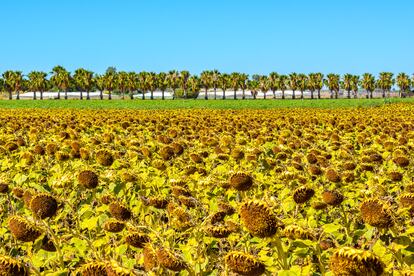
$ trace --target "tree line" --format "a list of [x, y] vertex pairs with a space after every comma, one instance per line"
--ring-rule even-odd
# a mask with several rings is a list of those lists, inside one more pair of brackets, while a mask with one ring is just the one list
[[394, 73], [386, 72], [381, 72], [377, 77], [370, 73], [359, 75], [347, 74], [341, 75], [332, 73], [325, 75], [321, 73], [304, 74], [300, 73], [280, 74], [273, 72], [268, 75], [249, 75], [242, 73], [234, 72], [230, 74], [222, 73], [217, 70], [206, 70], [199, 75], [193, 75], [188, 71], [182, 71], [172, 70], [168, 72], [134, 72], [118, 71], [113, 67], [109, 67], [104, 74], [97, 74], [83, 68], [77, 69], [72, 73], [61, 66], [55, 66], [50, 73], [39, 71], [33, 71], [25, 75], [20, 71], [14, 71], [10, 70], [3, 73], [0, 79], [0, 91], [8, 93], [9, 99], [13, 99], [14, 94], [16, 99], [20, 99], [20, 93], [29, 91], [33, 92], [33, 99], [37, 99], [38, 93], [43, 100], [43, 93], [47, 91], [58, 91], [57, 98], [68, 99], [68, 92], [75, 91], [80, 92], [79, 99], [90, 99], [90, 91], [100, 91], [100, 99], [104, 99], [104, 92], [108, 93], [108, 99], [112, 99], [113, 93], [120, 94], [121, 98], [129, 97], [133, 99], [135, 95], [140, 94], [143, 100], [149, 91], [150, 99], [154, 99], [154, 91], [162, 91], [161, 99], [165, 99], [165, 91], [171, 91], [174, 98], [197, 98], [199, 94], [204, 92], [204, 99], [209, 99], [208, 92], [213, 90], [215, 100], [218, 92], [222, 93], [222, 99], [226, 99], [226, 91], [233, 90], [233, 99], [237, 99], [237, 92], [242, 91], [242, 99], [246, 99], [246, 91], [249, 91], [254, 99], [257, 97], [258, 92], [262, 92], [265, 99], [270, 92], [276, 99], [276, 91], [281, 91], [281, 97], [285, 100], [285, 91], [292, 90], [292, 98], [304, 98], [304, 92], [309, 90], [311, 98], [321, 98], [321, 91], [324, 87], [329, 90], [331, 98], [337, 98], [341, 89], [346, 92], [346, 98], [357, 97], [360, 89], [365, 90], [368, 98], [373, 98], [373, 92], [377, 89], [381, 91], [384, 98], [388, 95], [395, 84], [399, 87], [399, 96], [403, 96], [410, 92], [414, 84], [414, 78], [404, 73], [400, 73], [394, 77]]

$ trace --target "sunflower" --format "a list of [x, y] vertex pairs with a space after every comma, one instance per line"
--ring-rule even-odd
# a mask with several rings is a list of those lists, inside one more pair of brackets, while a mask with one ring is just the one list
[[334, 275], [361, 275], [359, 276], [368, 275], [382, 275], [384, 270], [384, 265], [380, 259], [372, 253], [368, 251], [359, 250], [352, 248], [348, 247], [344, 247], [335, 251], [331, 257], [329, 265]]
[[277, 229], [277, 221], [276, 217], [267, 205], [262, 202], [258, 201], [247, 201], [241, 205], [239, 214], [244, 225], [252, 235], [260, 237], [267, 237], [272, 236], [276, 233]]
[[367, 223], [372, 226], [380, 228], [387, 228], [393, 225], [394, 222], [390, 208], [386, 204], [382, 202], [377, 199], [368, 199], [361, 204], [360, 209], [362, 216], [363, 221]]
[[20, 241], [25, 242], [32, 242], [34, 241], [42, 234], [40, 230], [33, 224], [24, 218], [19, 216], [13, 216], [8, 219], [8, 225], [9, 229], [13, 236], [15, 238]]
[[226, 264], [232, 272], [236, 273], [240, 275], [256, 276], [261, 275], [265, 272], [265, 268], [264, 264], [257, 260], [255, 256], [241, 252], [231, 251], [226, 255], [224, 259]]

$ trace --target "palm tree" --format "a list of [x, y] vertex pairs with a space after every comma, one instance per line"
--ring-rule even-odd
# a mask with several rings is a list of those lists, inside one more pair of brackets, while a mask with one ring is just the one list
[[125, 98], [125, 93], [127, 92], [129, 79], [128, 73], [124, 71], [119, 71], [117, 75], [117, 88], [121, 93], [123, 101]]
[[103, 92], [105, 89], [105, 76], [103, 75], [96, 74], [94, 77], [94, 82], [96, 86], [100, 93], [100, 99], [103, 100]]
[[262, 92], [264, 96], [264, 99], [266, 99], [267, 92], [269, 91], [270, 85], [268, 77], [263, 75], [259, 77], [259, 88]]
[[245, 97], [245, 91], [248, 87], [248, 75], [243, 73], [242, 72], [239, 76], [240, 84], [240, 89], [242, 89], [242, 98], [244, 101]]
[[63, 67], [58, 65], [53, 68], [51, 73], [52, 75], [50, 80], [52, 84], [58, 88], [58, 95], [57, 99], [60, 99], [60, 94], [61, 92], [65, 92], [65, 96], [64, 97], [66, 101], [68, 99], [67, 92], [70, 85], [71, 77], [69, 72]]
[[218, 87], [222, 90], [223, 95], [222, 98], [223, 100], [226, 99], [226, 93], [225, 95], [226, 90], [230, 88], [230, 82], [229, 80], [230, 76], [228, 74], [224, 73], [219, 75], [218, 83]]
[[304, 97], [304, 92], [307, 88], [308, 90], [308, 76], [305, 74], [299, 74], [298, 77], [298, 88], [301, 92], [301, 99], [305, 98]]
[[147, 85], [147, 87], [150, 92], [150, 99], [153, 100], [154, 98], [153, 94], [154, 92], [158, 87], [157, 78], [157, 74], [153, 72], [149, 72], [146, 77], [146, 79], [145, 81]]
[[295, 99], [295, 92], [298, 88], [298, 77], [297, 73], [293, 73], [289, 74], [289, 87], [292, 91], [292, 99]]
[[190, 76], [190, 75], [189, 71], [184, 71], [186, 70], [182, 71], [181, 70], [179, 77], [179, 83], [181, 88], [184, 92], [184, 98], [187, 99], [187, 83]]
[[201, 84], [200, 79], [196, 76], [192, 76], [188, 78], [187, 86], [188, 84], [188, 90], [194, 95], [194, 99], [196, 99], [199, 92], [201, 88]]
[[234, 72], [230, 75], [229, 82], [230, 80], [230, 85], [232, 88], [234, 92], [234, 96], [233, 97], [235, 101], [237, 98], [237, 90], [239, 89], [240, 85], [240, 78], [239, 73], [235, 72]]
[[127, 90], [129, 93], [130, 99], [133, 100], [134, 91], [138, 90], [137, 89], [138, 83], [138, 77], [137, 73], [133, 72], [129, 72], [128, 74], [127, 83]]
[[339, 83], [341, 83], [341, 88], [347, 91], [347, 98], [350, 98], [350, 92], [352, 89], [352, 85], [353, 75], [347, 73], [343, 75], [343, 80]]
[[111, 100], [112, 98], [112, 93], [116, 88], [118, 85], [118, 75], [115, 68], [111, 67], [109, 67], [106, 71], [105, 75], [103, 76], [104, 78], [104, 87], [103, 85], [104, 90], [108, 91], [108, 100]]
[[340, 75], [331, 73], [327, 75], [326, 85], [327, 85], [330, 91], [330, 98], [333, 98], [334, 92], [336, 100], [338, 98], [338, 94], [340, 87]]
[[165, 91], [166, 91], [168, 87], [168, 83], [167, 74], [163, 72], [161, 72], [157, 75], [156, 80], [157, 78], [157, 85], [160, 90], [161, 90], [162, 94], [162, 100], [166, 99], [165, 98]]
[[87, 100], [90, 100], [90, 96], [89, 94], [93, 86], [93, 72], [86, 70], [82, 68], [78, 68], [80, 69], [75, 70], [74, 77], [75, 82], [77, 86], [80, 91], [80, 98], [82, 101], [83, 97], [83, 91], [86, 91], [87, 95]]
[[325, 76], [321, 73], [310, 73], [309, 76], [309, 88], [311, 92], [311, 99], [315, 98], [313, 94], [315, 90], [318, 91], [318, 99], [322, 98], [320, 92], [323, 87], [324, 83], [323, 77]]
[[214, 90], [214, 98], [216, 101], [217, 97], [216, 92], [218, 87], [221, 73], [216, 69], [214, 69], [211, 73], [211, 83]]
[[0, 78], [0, 91], [2, 94], [5, 90], [5, 86], [4, 79], [2, 78]]
[[208, 90], [211, 86], [211, 71], [205, 70], [200, 75], [201, 86], [204, 88], [205, 92], [204, 100], [208, 100]]
[[277, 85], [280, 90], [281, 90], [282, 94], [282, 99], [285, 99], [285, 90], [289, 89], [288, 88], [289, 81], [289, 77], [286, 75], [280, 75], [278, 78], [278, 83]]
[[2, 74], [4, 81], [5, 90], [8, 91], [9, 95], [9, 100], [13, 99], [12, 98], [12, 93], [16, 93], [16, 100], [20, 99], [20, 91], [23, 84], [23, 76], [21, 71], [14, 71], [8, 70], [10, 71], [7, 71]]
[[373, 98], [373, 91], [375, 90], [376, 84], [375, 78], [372, 74], [368, 73], [364, 73], [362, 76], [361, 84], [362, 88], [366, 90], [367, 94], [367, 98]]
[[178, 71], [174, 70], [170, 70], [167, 76], [167, 82], [169, 87], [173, 92], [173, 100], [175, 97], [176, 93], [176, 89], [180, 88], [179, 87], [179, 75]]
[[355, 98], [359, 97], [358, 96], [358, 92], [360, 80], [360, 76], [358, 75], [354, 75], [352, 76], [351, 85], [351, 90], [353, 91], [354, 97]]
[[396, 81], [400, 91], [399, 92], [399, 96], [402, 97], [403, 93], [409, 92], [411, 87], [411, 80], [407, 74], [403, 73], [399, 73], [397, 76]]
[[377, 81], [377, 87], [381, 89], [382, 91], [382, 97], [385, 98], [386, 94], [387, 91], [389, 96], [390, 91], [393, 84], [394, 84], [393, 73], [389, 72], [382, 72], [379, 74], [379, 78]]
[[277, 98], [276, 97], [276, 92], [279, 88], [279, 74], [275, 72], [271, 72], [268, 77], [269, 87], [273, 94], [273, 99]]
[[33, 71], [28, 74], [29, 81], [28, 85], [30, 90], [34, 93], [33, 99], [36, 99], [36, 92], [40, 92], [40, 99], [43, 100], [43, 92], [47, 90], [48, 84], [48, 82], [46, 78], [47, 77], [47, 73], [38, 71]]
[[147, 78], [148, 72], [143, 71], [139, 73], [138, 74], [138, 88], [141, 90], [142, 94], [142, 100], [145, 100], [145, 94], [148, 90], [148, 82]]
[[248, 81], [248, 86], [250, 90], [254, 100], [255, 99], [256, 99], [259, 87], [259, 83], [257, 79], [252, 76], [252, 80]]

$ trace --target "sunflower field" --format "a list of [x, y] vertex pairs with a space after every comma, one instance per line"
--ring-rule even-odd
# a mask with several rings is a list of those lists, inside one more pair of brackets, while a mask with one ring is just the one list
[[209, 109], [145, 110], [17, 109], [0, 109], [0, 275], [282, 275], [414, 275], [414, 120], [414, 106], [410, 104], [395, 104], [372, 108], [307, 109], [303, 108], [216, 110]]

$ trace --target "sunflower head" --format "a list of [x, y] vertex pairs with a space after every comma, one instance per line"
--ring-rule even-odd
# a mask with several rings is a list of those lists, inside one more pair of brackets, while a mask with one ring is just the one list
[[406, 194], [402, 194], [399, 199], [401, 206], [407, 208], [414, 209], [414, 193], [404, 193]]
[[114, 158], [111, 152], [106, 150], [101, 150], [96, 153], [96, 162], [101, 165], [104, 166], [110, 166], [113, 164], [114, 160]]
[[363, 221], [367, 223], [372, 226], [379, 228], [387, 228], [393, 225], [394, 222], [390, 208], [383, 202], [382, 202], [377, 199], [368, 199], [363, 202], [360, 207], [361, 212]]
[[149, 237], [145, 234], [143, 234], [139, 232], [134, 231], [127, 234], [127, 235], [125, 238], [126, 243], [134, 247], [138, 248], [142, 248], [148, 243], [151, 241]]
[[84, 265], [77, 270], [77, 275], [86, 276], [96, 276], [100, 275], [105, 276], [107, 275], [107, 264], [104, 262], [91, 262]]
[[24, 192], [25, 192], [24, 189], [23, 189], [19, 187], [14, 187], [12, 190], [12, 192], [15, 197], [20, 199], [23, 198]]
[[285, 227], [284, 232], [285, 236], [290, 239], [295, 240], [295, 239], [310, 240], [314, 240], [315, 238], [314, 234], [311, 231], [304, 229], [301, 227], [294, 225], [289, 225]]
[[10, 275], [14, 276], [15, 275], [24, 276], [29, 275], [29, 272], [24, 265], [24, 264], [14, 259], [7, 256], [4, 256], [0, 255], [0, 275]]
[[232, 232], [230, 229], [225, 226], [218, 226], [210, 225], [205, 228], [205, 231], [209, 236], [217, 238], [227, 238]]
[[30, 242], [34, 241], [42, 234], [40, 230], [34, 225], [33, 224], [22, 217], [18, 216], [13, 216], [8, 219], [8, 225], [9, 229], [13, 236], [15, 238], [20, 241], [25, 242]]
[[146, 271], [150, 271], [152, 270], [158, 266], [157, 255], [156, 249], [149, 243], [148, 243], [144, 246], [143, 255], [144, 263], [144, 267]]
[[306, 187], [300, 187], [294, 191], [293, 196], [294, 201], [298, 204], [302, 204], [306, 202], [312, 198], [315, 193], [315, 192], [312, 188]]
[[51, 252], [56, 252], [56, 248], [52, 240], [46, 235], [45, 235], [42, 240], [42, 244], [41, 248], [46, 251]]
[[330, 263], [329, 265], [334, 275], [382, 275], [384, 270], [384, 265], [381, 260], [369, 251], [358, 250], [353, 248], [348, 247], [344, 247], [339, 249], [334, 252], [330, 259]]
[[106, 221], [103, 226], [104, 230], [108, 231], [109, 232], [116, 233], [120, 232], [124, 229], [125, 225], [125, 223], [116, 219], [110, 219]]
[[341, 181], [341, 178], [338, 172], [334, 169], [332, 168], [330, 168], [326, 170], [326, 174], [325, 174], [327, 179], [331, 182], [337, 183]]
[[157, 259], [158, 263], [165, 268], [174, 271], [180, 271], [186, 269], [187, 267], [186, 263], [183, 261], [181, 257], [167, 249], [163, 248], [161, 248], [156, 251]]
[[56, 199], [52, 196], [48, 194], [44, 193], [40, 193], [33, 196], [30, 202], [30, 208], [35, 215], [42, 219], [46, 219], [45, 218], [54, 216], [58, 208], [58, 203]]
[[255, 201], [247, 201], [241, 205], [239, 214], [243, 223], [250, 233], [255, 236], [262, 237], [268, 237], [272, 236], [276, 233], [278, 224], [276, 217], [267, 205], [260, 201], [253, 200]]
[[89, 170], [85, 170], [78, 174], [78, 180], [80, 184], [81, 185], [86, 188], [91, 189], [96, 188], [99, 182], [97, 174]]
[[326, 191], [322, 193], [322, 195], [323, 201], [327, 204], [332, 206], [336, 206], [340, 204], [341, 204], [344, 199], [343, 195], [336, 191]]
[[125, 221], [130, 219], [132, 216], [132, 214], [128, 207], [127, 207], [123, 204], [117, 201], [112, 201], [109, 205], [109, 211], [112, 216], [117, 219], [121, 221]]
[[245, 191], [251, 188], [253, 184], [253, 179], [249, 174], [242, 172], [236, 172], [230, 176], [229, 181], [230, 186], [235, 189], [241, 191]]
[[0, 183], [0, 194], [7, 194], [9, 191], [9, 185], [5, 183]]
[[264, 264], [258, 261], [256, 257], [250, 254], [242, 253], [244, 252], [231, 251], [224, 258], [225, 262], [228, 267], [232, 272], [237, 273], [241, 275], [247, 275], [256, 276], [261, 275], [265, 272], [265, 268]]
[[325, 202], [321, 201], [315, 201], [311, 203], [311, 207], [316, 210], [322, 210], [327, 208], [328, 206]]

